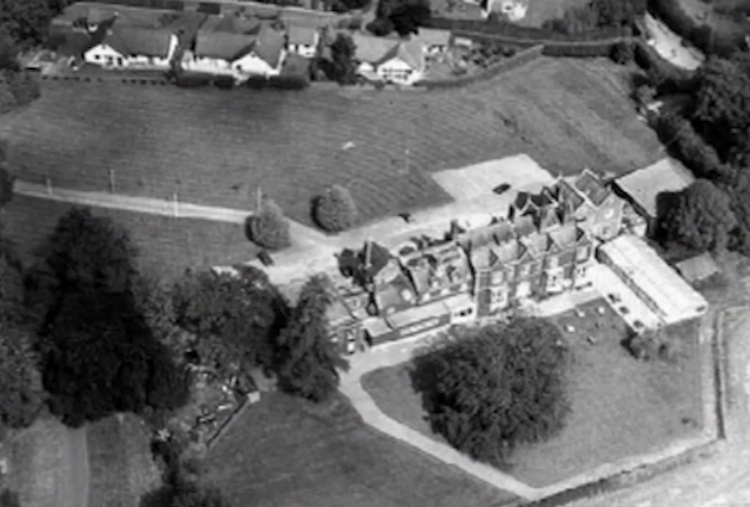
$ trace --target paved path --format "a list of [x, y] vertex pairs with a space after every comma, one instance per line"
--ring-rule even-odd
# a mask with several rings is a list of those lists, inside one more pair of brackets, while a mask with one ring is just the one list
[[58, 507], [87, 507], [88, 501], [89, 479], [90, 479], [86, 431], [85, 426], [77, 429], [66, 428], [65, 432], [64, 453], [64, 480], [61, 489], [61, 497], [63, 504]]

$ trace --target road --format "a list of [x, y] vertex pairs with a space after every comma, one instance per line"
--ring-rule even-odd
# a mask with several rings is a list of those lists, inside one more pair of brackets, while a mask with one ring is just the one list
[[60, 493], [61, 507], [87, 507], [88, 502], [89, 480], [90, 476], [89, 471], [88, 451], [85, 426], [77, 429], [66, 428], [65, 432], [64, 453], [65, 468]]

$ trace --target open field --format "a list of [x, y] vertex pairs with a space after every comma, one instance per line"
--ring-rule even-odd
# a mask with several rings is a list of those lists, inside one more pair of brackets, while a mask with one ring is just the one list
[[544, 22], [551, 19], [562, 17], [566, 10], [573, 7], [580, 7], [588, 5], [589, 0], [529, 0], [527, 13], [523, 19], [516, 22], [517, 25], [528, 26], [541, 27]]
[[[187, 267], [205, 267], [218, 264], [225, 265], [250, 259], [257, 253], [257, 248], [245, 238], [243, 227], [234, 224], [188, 219], [181, 219], [98, 208], [93, 208], [93, 214], [100, 216], [109, 216], [127, 228], [135, 245], [140, 249], [138, 261], [141, 271], [157, 278], [173, 278], [182, 274]], [[13, 201], [6, 207], [3, 218], [6, 233], [17, 245], [21, 257], [26, 265], [33, 264], [37, 250], [53, 230], [59, 217], [71, 207], [67, 204], [19, 196], [14, 196]]]
[[495, 507], [511, 501], [513, 497], [475, 480], [462, 472], [433, 459], [364, 425], [350, 405], [338, 396], [333, 402], [317, 406], [277, 393], [264, 395], [262, 401], [248, 409], [209, 453], [208, 463], [211, 476], [226, 493], [234, 505], [302, 507], [457, 507]]
[[[577, 331], [569, 335], [574, 359], [570, 379], [572, 411], [562, 434], [546, 443], [518, 450], [512, 459], [511, 473], [519, 479], [534, 486], [544, 486], [615, 460], [653, 450], [677, 438], [689, 435], [700, 430], [682, 422], [685, 417], [702, 424], [702, 412], [697, 331], [674, 337], [681, 340], [684, 355], [677, 364], [638, 362], [619, 344], [625, 331], [623, 322], [610, 311], [604, 316], [596, 315], [593, 308], [603, 303], [599, 300], [580, 307], [587, 314], [585, 319], [578, 318], [572, 311], [552, 319], [562, 327], [572, 322]], [[375, 371], [363, 378], [363, 384], [384, 412], [411, 428], [437, 439], [425, 421], [420, 397], [412, 390], [408, 364]], [[584, 339], [590, 334], [599, 340], [593, 346]]]
[[137, 417], [132, 415], [124, 415], [121, 423], [115, 415], [87, 427], [90, 473], [89, 498], [88, 507], [137, 507], [142, 494], [159, 485], [159, 471], [150, 457], [149, 434], [147, 430]]
[[[550, 172], [570, 174], [588, 165], [620, 173], [649, 164], [657, 158], [658, 140], [647, 126], [639, 122], [627, 97], [600, 70], [601, 66], [618, 73], [626, 71], [600, 60], [541, 59], [502, 77], [450, 91], [400, 93], [325, 88], [296, 92], [203, 89], [193, 90], [151, 85], [43, 81], [42, 98], [24, 111], [0, 120], [0, 135], [10, 140], [10, 161], [22, 179], [41, 182], [50, 177], [54, 186], [108, 190], [110, 169], [114, 170], [117, 191], [166, 198], [177, 192], [183, 201], [251, 209], [258, 186], [278, 201], [290, 216], [309, 224], [310, 199], [333, 182], [348, 184], [365, 219], [444, 202], [450, 197], [429, 177], [429, 173], [525, 152]], [[341, 148], [347, 141], [355, 144], [350, 150]]]
[[38, 420], [28, 429], [18, 432], [14, 432], [6, 442], [11, 452], [9, 463], [10, 469], [8, 479], [8, 488], [19, 493], [21, 504], [36, 507], [61, 507], [65, 505], [63, 481], [65, 476], [65, 436], [66, 428], [53, 417], [45, 417]]

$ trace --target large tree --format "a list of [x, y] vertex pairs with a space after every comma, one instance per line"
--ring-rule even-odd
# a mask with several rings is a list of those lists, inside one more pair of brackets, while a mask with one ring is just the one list
[[33, 422], [43, 405], [45, 400], [39, 368], [39, 355], [33, 347], [32, 330], [14, 325], [0, 319], [0, 422], [8, 426], [18, 428], [29, 426]]
[[429, 0], [380, 0], [376, 11], [377, 19], [367, 27], [370, 31], [380, 36], [388, 35], [391, 31], [395, 30], [399, 35], [404, 36], [418, 32], [418, 27], [426, 25], [429, 21], [431, 16], [431, 12]]
[[202, 362], [226, 373], [235, 368], [248, 368], [260, 363], [270, 367], [273, 359], [272, 342], [282, 326], [288, 310], [283, 298], [264, 272], [249, 266], [240, 270], [238, 275], [218, 274], [207, 271], [187, 273], [177, 286], [174, 294], [174, 304], [178, 324], [198, 336], [198, 350]]
[[333, 299], [331, 283], [326, 277], [318, 275], [313, 277], [303, 286], [286, 328], [280, 333], [277, 344], [278, 376], [281, 387], [286, 391], [314, 401], [323, 401], [335, 391], [339, 382], [339, 375], [337, 369], [348, 369], [348, 363], [340, 354], [339, 350], [332, 341], [327, 316], [327, 311]]
[[146, 408], [171, 409], [186, 401], [185, 378], [180, 367], [174, 363], [164, 347], [155, 337], [136, 300], [139, 275], [135, 267], [136, 250], [132, 245], [126, 230], [108, 218], [95, 217], [87, 210], [74, 208], [61, 218], [43, 249], [45, 259], [32, 272], [33, 287], [31, 301], [40, 325], [40, 345], [44, 386], [50, 394], [50, 408], [68, 424], [75, 425], [120, 411], [140, 412]]
[[731, 60], [712, 57], [699, 69], [697, 78], [698, 86], [692, 118], [701, 134], [714, 146], [722, 157], [731, 160], [737, 154], [735, 149], [742, 142], [747, 142], [747, 136], [750, 125], [750, 66], [741, 55]]
[[13, 183], [14, 179], [12, 175], [8, 172], [6, 168], [2, 166], [4, 156], [0, 147], [0, 210], [4, 208], [12, 199], [13, 193]]
[[355, 59], [356, 47], [351, 37], [347, 34], [343, 33], [339, 33], [331, 44], [331, 61], [325, 70], [329, 77], [342, 85], [347, 85], [356, 83], [357, 77]]
[[271, 198], [263, 198], [262, 204], [261, 208], [256, 215], [250, 217], [249, 222], [249, 229], [251, 240], [262, 246], [274, 250], [288, 247], [291, 243], [291, 238], [289, 228], [289, 223], [282, 210]]
[[730, 232], [737, 226], [737, 221], [731, 208], [729, 196], [709, 181], [704, 179], [699, 179], [670, 200], [670, 204], [659, 219], [660, 231], [663, 235], [663, 240], [676, 242], [694, 249], [703, 251], [710, 250], [721, 251], [727, 247]]
[[43, 42], [46, 38], [49, 23], [53, 15], [47, 0], [0, 0], [0, 25], [17, 41], [27, 44], [37, 44]]
[[424, 406], [433, 430], [442, 435], [455, 447], [476, 459], [498, 465], [505, 464], [510, 453], [516, 446], [545, 440], [555, 435], [562, 429], [569, 410], [569, 403], [566, 391], [567, 347], [559, 330], [548, 322], [536, 319], [518, 319], [509, 324], [485, 327], [443, 348], [417, 358], [412, 376], [415, 385], [422, 394]]
[[6, 321], [16, 323], [23, 319], [26, 313], [25, 308], [25, 291], [23, 266], [13, 244], [3, 231], [3, 224], [0, 220], [0, 322]]

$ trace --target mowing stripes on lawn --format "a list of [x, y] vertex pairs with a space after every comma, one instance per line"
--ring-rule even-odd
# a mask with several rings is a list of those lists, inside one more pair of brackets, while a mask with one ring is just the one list
[[[93, 84], [44, 80], [41, 99], [17, 114], [0, 120], [0, 132], [11, 143], [10, 160], [29, 181], [43, 182], [49, 176], [57, 187], [108, 190], [110, 169], [114, 170], [118, 191], [167, 199], [177, 192], [183, 201], [243, 208], [252, 205], [257, 186], [276, 200], [291, 217], [310, 225], [310, 199], [335, 182], [350, 186], [364, 220], [390, 214], [396, 209], [439, 204], [449, 198], [427, 175], [431, 172], [526, 152], [544, 167], [570, 174], [586, 166], [620, 172], [653, 162], [659, 144], [647, 126], [638, 121], [627, 98], [613, 95], [603, 77], [580, 71], [585, 65], [605, 66], [602, 62], [579, 63], [543, 58], [504, 77], [455, 90], [415, 94], [384, 92], [343, 93], [334, 89], [313, 89], [293, 94], [268, 91], [197, 89], [146, 86], [133, 87], [110, 81]], [[403, 175], [406, 148], [410, 150], [411, 175]], [[355, 147], [344, 152], [342, 144], [352, 141]]]

